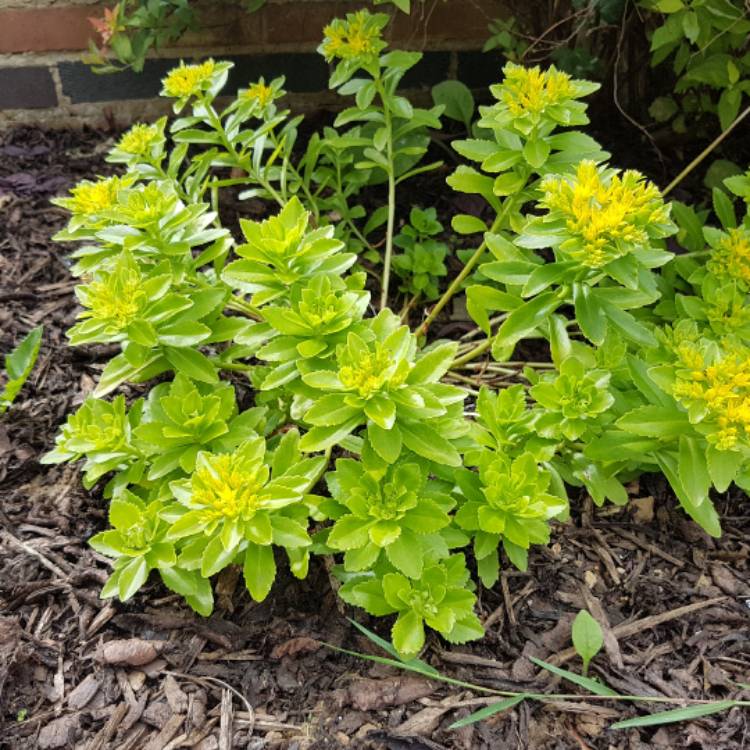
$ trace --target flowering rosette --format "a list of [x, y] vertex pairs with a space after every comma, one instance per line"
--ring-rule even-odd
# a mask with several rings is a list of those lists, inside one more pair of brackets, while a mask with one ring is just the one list
[[454, 361], [456, 342], [440, 344], [416, 359], [416, 338], [391, 311], [385, 310], [369, 322], [363, 336], [349, 331], [345, 344], [338, 346], [333, 367], [302, 374], [303, 382], [320, 393], [303, 418], [314, 427], [302, 438], [302, 450], [323, 450], [341, 441], [362, 425], [367, 425], [367, 435], [376, 453], [391, 464], [397, 459], [403, 446], [427, 459], [454, 466], [460, 465], [460, 456], [450, 440], [466, 433], [467, 427], [462, 417], [462, 405], [466, 395], [463, 389], [438, 382]]
[[[615, 170], [601, 168], [591, 161], [583, 161], [578, 166], [574, 176], [548, 176], [542, 182], [543, 197], [537, 205], [548, 214], [529, 222], [517, 243], [523, 247], [554, 247], [562, 259], [572, 261], [592, 274], [602, 269], [606, 272], [608, 265], [630, 254], [646, 268], [664, 264], [672, 255], [655, 251], [652, 243], [677, 231], [669, 216], [669, 208], [664, 202], [658, 188], [633, 169], [620, 174]], [[618, 268], [611, 269], [615, 278], [621, 276]]]
[[361, 571], [375, 566], [382, 553], [393, 567], [411, 578], [419, 578], [423, 569], [425, 552], [421, 537], [435, 533], [448, 526], [451, 520], [448, 514], [454, 503], [438, 483], [428, 478], [425, 471], [416, 461], [402, 458], [391, 466], [371, 458], [363, 457], [362, 461], [341, 458], [336, 464], [336, 471], [327, 475], [328, 486], [337, 505], [336, 520], [327, 537], [327, 545], [335, 550], [344, 551], [344, 566], [347, 571]]
[[473, 533], [475, 555], [477, 559], [479, 573], [486, 585], [493, 585], [498, 575], [498, 562], [497, 549], [500, 542], [512, 563], [524, 571], [527, 565], [527, 552], [531, 544], [547, 544], [550, 536], [548, 521], [566, 511], [567, 501], [549, 492], [550, 474], [539, 465], [533, 454], [527, 452], [513, 459], [500, 452], [484, 451], [479, 458], [478, 474], [464, 469], [456, 474], [465, 501], [456, 512], [455, 519], [458, 526]]
[[202, 63], [196, 64], [185, 64], [182, 60], [179, 66], [172, 68], [162, 82], [161, 95], [176, 100], [173, 106], [175, 113], [179, 113], [190, 99], [205, 96], [213, 99], [225, 85], [232, 63], [224, 62], [217, 63], [211, 58]]
[[528, 136], [547, 121], [562, 126], [582, 125], [588, 123], [585, 104], [577, 100], [589, 95], [600, 88], [599, 84], [584, 80], [576, 79], [552, 66], [544, 70], [537, 66], [529, 68], [508, 61], [503, 68], [503, 82], [490, 87], [491, 94], [498, 100], [496, 104], [482, 109], [481, 127], [511, 127]]
[[163, 155], [165, 140], [164, 131], [167, 120], [164, 116], [152, 124], [138, 123], [132, 126], [120, 139], [107, 157], [107, 161], [114, 163], [122, 163], [130, 166], [134, 166], [140, 163], [147, 163], [160, 162]]
[[354, 276], [349, 278], [349, 284], [333, 274], [316, 274], [303, 286], [295, 285], [290, 292], [289, 306], [278, 306], [268, 305], [263, 308], [263, 317], [277, 335], [257, 353], [258, 358], [277, 364], [265, 379], [262, 388], [267, 389], [277, 387], [297, 379], [300, 373], [314, 368], [315, 361], [328, 359], [334, 355], [338, 345], [346, 342], [347, 332], [361, 322], [370, 299], [368, 292], [356, 288], [355, 282], [364, 281], [361, 277]]
[[[278, 448], [288, 457], [273, 462], [273, 467], [265, 462], [266, 446], [265, 439], [259, 436], [248, 439], [230, 453], [199, 452], [192, 476], [188, 479], [170, 482], [170, 489], [179, 504], [164, 515], [172, 522], [166, 538], [173, 540], [184, 540], [179, 565], [187, 570], [200, 569], [202, 577], [211, 576], [236, 560], [243, 561], [246, 585], [254, 599], [261, 600], [268, 594], [276, 573], [272, 544], [286, 548], [292, 561], [299, 562], [311, 542], [307, 533], [307, 509], [303, 502], [304, 493], [317, 481], [324, 464], [322, 459], [300, 459], [296, 449], [296, 433], [289, 433], [286, 446]], [[306, 560], [296, 571], [306, 570]]]
[[367, 63], [377, 56], [387, 45], [381, 37], [383, 29], [388, 22], [389, 18], [385, 13], [372, 14], [365, 9], [347, 14], [345, 19], [335, 19], [324, 28], [324, 39], [318, 50], [328, 61], [339, 60], [347, 63], [360, 64]]
[[425, 640], [425, 625], [435, 630], [451, 643], [461, 643], [482, 637], [484, 633], [481, 623], [473, 611], [476, 597], [469, 588], [469, 577], [463, 554], [457, 554], [434, 563], [425, 569], [418, 580], [412, 580], [399, 573], [385, 573], [382, 577], [363, 580], [355, 580], [343, 586], [339, 593], [344, 600], [377, 616], [398, 614], [392, 629], [392, 643], [404, 659], [416, 656], [423, 647]]
[[40, 459], [42, 464], [54, 464], [86, 458], [83, 466], [84, 486], [91, 489], [102, 476], [112, 471], [126, 468], [139, 459], [142, 454], [135, 445], [133, 431], [142, 414], [143, 400], [137, 400], [128, 413], [124, 396], [119, 395], [111, 401], [93, 398], [88, 398], [75, 413], [71, 414], [56, 436], [54, 448]]
[[[93, 181], [83, 180], [70, 190], [70, 197], [52, 199], [52, 203], [69, 211], [72, 215], [67, 228], [67, 233], [72, 233], [82, 227], [95, 227], [100, 228], [110, 223], [108, 213], [116, 206], [121, 191], [132, 186], [137, 181], [137, 176], [132, 174], [121, 177], [114, 176]], [[64, 238], [58, 235], [56, 239]]]
[[356, 254], [341, 252], [344, 243], [333, 238], [334, 227], [323, 227], [312, 230], [308, 228], [310, 217], [298, 199], [294, 196], [277, 215], [260, 222], [242, 219], [240, 223], [247, 242], [237, 247], [236, 252], [240, 259], [227, 265], [221, 278], [229, 285], [252, 294], [251, 303], [259, 307], [287, 294], [292, 285], [318, 273], [341, 275], [356, 261]]

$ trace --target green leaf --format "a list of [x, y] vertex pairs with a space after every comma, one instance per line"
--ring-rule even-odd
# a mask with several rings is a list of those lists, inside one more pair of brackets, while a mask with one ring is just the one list
[[384, 395], [376, 394], [365, 402], [364, 411], [368, 418], [378, 426], [385, 430], [390, 430], [394, 425], [396, 417], [396, 408], [394, 402]]
[[695, 506], [700, 505], [703, 501], [708, 499], [708, 495], [711, 482], [709, 475], [705, 448], [697, 439], [683, 434], [679, 437], [678, 472], [682, 485]]
[[523, 149], [523, 155], [529, 165], [536, 169], [542, 167], [546, 161], [550, 153], [550, 145], [548, 141], [542, 138], [535, 138], [526, 142]]
[[579, 675], [548, 663], [531, 655], [529, 659], [538, 666], [547, 670], [553, 674], [569, 681], [582, 687], [595, 695], [616, 697], [619, 695], [613, 690], [599, 681]]
[[421, 456], [440, 464], [456, 467], [460, 466], [462, 462], [460, 454], [451, 444], [435, 430], [425, 424], [417, 423], [398, 423], [406, 447]]
[[740, 110], [742, 99], [742, 91], [738, 88], [731, 87], [724, 90], [719, 99], [717, 109], [718, 114], [722, 131], [726, 131], [736, 118]]
[[679, 440], [680, 436], [693, 430], [686, 413], [682, 412], [675, 408], [650, 405], [637, 408], [627, 413], [616, 422], [617, 427], [632, 434], [660, 438], [664, 440]]
[[249, 543], [244, 559], [243, 573], [246, 586], [253, 599], [259, 602], [264, 600], [270, 591], [276, 576], [276, 566], [272, 547]]
[[273, 530], [273, 542], [278, 545], [290, 548], [304, 547], [310, 545], [311, 541], [306, 529], [300, 522], [286, 516], [278, 514], [271, 515], [271, 523]]
[[411, 578], [417, 579], [421, 576], [423, 567], [423, 557], [421, 544], [414, 533], [408, 529], [402, 529], [400, 536], [393, 542], [385, 548], [386, 555], [391, 563], [400, 571]]
[[165, 585], [171, 590], [183, 596], [191, 608], [206, 618], [213, 610], [213, 597], [210, 582], [204, 578], [196, 571], [187, 571], [176, 566], [169, 568], [161, 568], [159, 573]]
[[727, 195], [725, 191], [716, 187], [712, 191], [712, 199], [714, 211], [716, 215], [719, 219], [724, 229], [736, 228], [736, 216], [733, 202]]
[[400, 614], [392, 629], [392, 640], [400, 656], [412, 656], [417, 654], [423, 647], [425, 638], [424, 629], [422, 618], [417, 615], [413, 610], [409, 610]]
[[30, 331], [13, 351], [5, 357], [5, 367], [7, 378], [6, 384], [0, 396], [0, 415], [2, 415], [13, 402], [31, 373], [38, 356], [43, 330], [43, 326], [38, 326]]
[[194, 349], [188, 348], [179, 348], [165, 347], [164, 352], [165, 356], [176, 372], [182, 373], [195, 380], [202, 382], [213, 384], [218, 382], [218, 378], [216, 369], [206, 356]]
[[501, 700], [475, 712], [449, 725], [448, 729], [457, 729], [483, 720], [512, 708], [520, 703], [524, 700], [529, 697], [528, 694], [522, 693], [521, 694]]
[[447, 117], [469, 126], [474, 113], [475, 105], [474, 98], [468, 86], [458, 80], [446, 80], [432, 87], [432, 97], [435, 104], [444, 106], [443, 114]]
[[148, 577], [149, 570], [147, 562], [143, 556], [139, 556], [130, 560], [120, 571], [118, 582], [118, 588], [119, 598], [124, 602], [131, 598], [140, 588], [145, 582]]
[[654, 726], [671, 723], [693, 720], [705, 716], [725, 711], [742, 704], [732, 700], [721, 701], [665, 711], [649, 715], [621, 721], [611, 725], [610, 729], [626, 729], [639, 727]]
[[448, 342], [432, 347], [421, 354], [406, 379], [408, 384], [437, 383], [449, 369], [456, 355], [457, 347], [457, 342]]
[[585, 610], [581, 610], [574, 620], [572, 627], [572, 639], [575, 650], [581, 658], [583, 662], [583, 674], [587, 675], [589, 663], [601, 649], [604, 641], [602, 629], [598, 622]]
[[607, 325], [607, 319], [597, 297], [591, 293], [591, 288], [585, 284], [576, 284], [573, 289], [575, 316], [581, 330], [588, 340], [600, 347], [606, 335]]
[[534, 331], [539, 326], [561, 305], [561, 299], [553, 292], [545, 292], [512, 311], [500, 328], [497, 335], [497, 340], [506, 346], [510, 346]]
[[487, 226], [485, 222], [479, 218], [475, 216], [467, 214], [458, 214], [453, 217], [451, 221], [451, 225], [454, 231], [462, 235], [467, 235], [477, 233], [483, 233], [487, 231]]
[[222, 542], [221, 535], [216, 534], [208, 543], [204, 549], [201, 563], [201, 574], [205, 579], [217, 573], [230, 564], [237, 553], [237, 548], [226, 550]]
[[683, 486], [678, 471], [678, 462], [672, 453], [665, 451], [657, 451], [654, 455], [658, 464], [679, 500], [681, 505], [691, 518], [703, 528], [707, 533], [716, 538], [721, 537], [721, 529], [720, 520], [713, 504], [709, 498], [704, 499], [700, 504], [696, 505]]
[[713, 446], [709, 444], [706, 455], [708, 469], [711, 480], [718, 492], [725, 492], [735, 479], [744, 460], [743, 456], [740, 452], [730, 451], [719, 451]]
[[472, 318], [486, 334], [490, 334], [489, 312], [513, 310], [522, 304], [522, 300], [518, 297], [486, 285], [475, 284], [467, 288], [466, 297], [467, 310]]
[[388, 463], [394, 463], [398, 458], [401, 453], [402, 447], [402, 435], [397, 425], [389, 430], [384, 429], [372, 421], [367, 428], [367, 433], [371, 446], [379, 456]]

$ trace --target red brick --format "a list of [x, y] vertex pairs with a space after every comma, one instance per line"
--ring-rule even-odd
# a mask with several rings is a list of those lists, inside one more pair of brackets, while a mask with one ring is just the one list
[[87, 49], [89, 39], [95, 36], [94, 30], [88, 20], [89, 17], [101, 16], [103, 12], [102, 6], [88, 6], [79, 6], [40, 8], [27, 10], [11, 9], [0, 11], [0, 53], [41, 52], [80, 50]]
[[264, 39], [264, 15], [259, 12], [249, 13], [240, 6], [223, 4], [216, 7], [200, 7], [199, 12], [199, 28], [195, 31], [188, 32], [175, 44], [170, 46], [174, 48], [189, 47], [197, 48], [206, 47], [251, 47], [261, 45]]
[[268, 45], [282, 44], [306, 45], [312, 50], [323, 40], [323, 28], [335, 17], [343, 17], [346, 13], [356, 9], [351, 2], [339, 1], [332, 1], [304, 3], [300, 2], [278, 4], [266, 3], [259, 12], [265, 17], [265, 40]]
[[437, 44], [448, 44], [452, 42], [461, 49], [482, 46], [489, 36], [488, 26], [493, 19], [507, 15], [508, 0], [446, 0], [432, 3], [412, 3], [412, 13], [408, 16], [402, 13], [396, 15], [392, 24], [390, 37], [393, 42], [412, 48], [429, 48]]

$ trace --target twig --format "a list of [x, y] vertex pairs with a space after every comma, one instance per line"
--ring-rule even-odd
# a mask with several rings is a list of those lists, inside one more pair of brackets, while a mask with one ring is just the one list
[[684, 567], [684, 562], [665, 552], [655, 545], [641, 539], [636, 535], [629, 532], [623, 529], [617, 529], [616, 533], [620, 536], [630, 541], [645, 550], [663, 559], [680, 568]]
[[675, 187], [719, 145], [723, 142], [739, 123], [743, 121], [750, 113], [750, 106], [747, 106], [743, 112], [739, 114], [731, 124], [721, 133], [677, 175], [662, 192], [665, 195], [672, 191]]
[[[613, 636], [618, 639], [629, 637], [644, 630], [652, 628], [691, 613], [722, 602], [731, 597], [725, 596], [720, 596], [680, 607], [661, 614], [650, 616], [628, 623], [623, 623], [611, 629]], [[571, 647], [560, 652], [546, 660], [550, 663], [557, 666], [576, 656], [576, 650]]]
[[664, 167], [664, 158], [653, 137], [646, 128], [625, 111], [620, 102], [619, 97], [619, 79], [618, 74], [624, 37], [627, 26], [627, 20], [623, 15], [620, 31], [616, 48], [616, 54], [613, 72], [613, 100], [618, 110], [623, 117], [635, 127], [642, 132], [651, 144], [661, 163]]
[[21, 540], [20, 540], [7, 530], [3, 530], [3, 536], [9, 543], [25, 552], [29, 555], [34, 557], [45, 567], [57, 576], [64, 581], [69, 578], [68, 574], [52, 562], [40, 552]]

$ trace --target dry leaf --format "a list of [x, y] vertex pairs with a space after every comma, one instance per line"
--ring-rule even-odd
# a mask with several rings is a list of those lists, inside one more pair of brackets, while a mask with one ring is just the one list
[[155, 660], [163, 647], [163, 641], [150, 641], [137, 638], [114, 640], [103, 643], [98, 650], [96, 657], [101, 663], [134, 666], [142, 666]]

